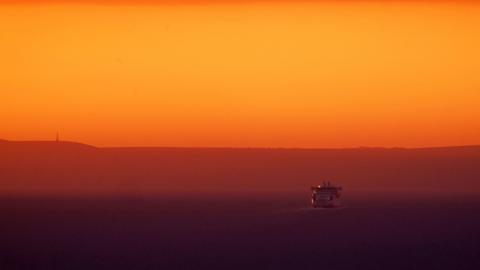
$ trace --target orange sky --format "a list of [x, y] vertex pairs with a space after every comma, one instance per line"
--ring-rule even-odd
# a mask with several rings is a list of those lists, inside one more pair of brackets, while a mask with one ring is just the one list
[[298, 147], [423, 146], [480, 144], [480, 5], [463, 1], [462, 5], [454, 1], [395, 1], [387, 3], [380, 1], [326, 1], [297, 3], [293, 1], [249, 1], [247, 5], [230, 0], [217, 5], [209, 1], [180, 5], [135, 5], [133, 1], [87, 1], [49, 0], [49, 4], [37, 5], [28, 0], [0, 6], [0, 138], [15, 140], [53, 139], [58, 129], [62, 138], [102, 146], [217, 146], [240, 147]]

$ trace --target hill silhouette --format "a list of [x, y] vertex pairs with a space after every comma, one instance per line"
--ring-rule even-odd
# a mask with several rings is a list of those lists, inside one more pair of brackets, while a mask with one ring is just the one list
[[182, 192], [252, 191], [267, 192], [281, 191], [304, 192], [312, 185], [328, 180], [341, 184], [347, 190], [397, 190], [468, 191], [475, 192], [480, 191], [480, 146], [471, 146], [411, 149], [397, 148], [308, 149], [274, 149], [178, 148], [145, 147], [139, 148], [100, 148], [73, 142], [31, 141], [17, 142], [0, 140], [0, 193], [123, 193]]

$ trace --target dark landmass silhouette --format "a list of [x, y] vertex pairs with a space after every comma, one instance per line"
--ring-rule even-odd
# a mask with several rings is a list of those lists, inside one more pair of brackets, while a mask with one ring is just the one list
[[362, 148], [340, 149], [287, 149], [183, 148], [141, 147], [109, 148], [99, 148], [75, 142], [35, 141], [12, 141], [0, 140], [0, 193], [119, 193], [192, 192], [256, 192], [273, 192], [280, 191], [303, 192], [308, 191], [311, 186], [327, 180], [343, 185], [346, 190], [401, 191], [432, 191], [475, 192], [480, 191], [480, 146], [441, 147], [437, 148]]

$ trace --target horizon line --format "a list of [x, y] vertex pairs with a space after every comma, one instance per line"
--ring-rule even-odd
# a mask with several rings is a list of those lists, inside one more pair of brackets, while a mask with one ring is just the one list
[[480, 144], [454, 145], [423, 146], [419, 147], [391, 146], [363, 146], [341, 147], [286, 147], [278, 146], [266, 147], [256, 146], [252, 147], [244, 146], [246, 147], [224, 146], [152, 146], [98, 146], [77, 141], [61, 140], [58, 141], [54, 140], [9, 140], [0, 138], [0, 142], [19, 143], [64, 143], [77, 144], [98, 149], [138, 148], [151, 148], [174, 149], [227, 149], [236, 150], [234, 149], [243, 150], [357, 150], [361, 149], [382, 150], [411, 150], [434, 149], [457, 148], [475, 148], [480, 147]]

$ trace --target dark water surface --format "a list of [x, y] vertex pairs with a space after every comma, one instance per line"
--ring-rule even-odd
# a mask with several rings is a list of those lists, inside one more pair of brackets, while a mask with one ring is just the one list
[[307, 197], [288, 195], [231, 195], [199, 195], [66, 198], [42, 197], [4, 197], [0, 199], [0, 269], [241, 269], [480, 269], [480, 199], [474, 196], [426, 196], [405, 194], [401, 196], [365, 196], [349, 197], [342, 209], [309, 209]]

